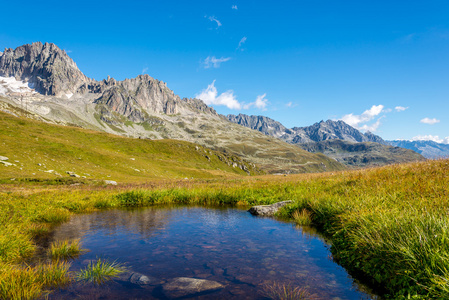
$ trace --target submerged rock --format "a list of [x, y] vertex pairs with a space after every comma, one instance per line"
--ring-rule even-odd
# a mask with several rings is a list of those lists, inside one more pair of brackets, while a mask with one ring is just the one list
[[163, 285], [162, 288], [165, 295], [166, 296], [171, 299], [183, 297], [188, 296], [192, 296], [199, 293], [207, 292], [211, 292], [220, 289], [224, 287], [223, 285], [215, 281], [194, 278], [182, 277], [172, 279]]
[[128, 280], [132, 283], [139, 285], [158, 285], [163, 283], [163, 281], [162, 281], [157, 278], [150, 276], [149, 276], [134, 272], [135, 273], [131, 273]]
[[269, 205], [260, 205], [251, 207], [248, 211], [252, 214], [254, 215], [267, 216], [272, 216], [282, 207], [288, 204], [293, 202], [292, 200], [289, 200], [285, 201], [279, 202]]

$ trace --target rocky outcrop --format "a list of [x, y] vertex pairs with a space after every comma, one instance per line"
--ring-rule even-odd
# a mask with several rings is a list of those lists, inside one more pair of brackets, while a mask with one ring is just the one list
[[137, 122], [141, 122], [145, 120], [145, 114], [140, 111], [142, 110], [148, 113], [165, 114], [175, 114], [179, 112], [179, 107], [182, 106], [180, 97], [174, 94], [174, 92], [167, 88], [166, 83], [155, 79], [145, 74], [132, 79], [128, 79], [118, 82], [112, 79], [94, 84], [87, 87], [81, 87], [81, 90], [85, 90], [93, 92], [98, 91], [103, 93], [93, 102], [97, 104], [102, 104], [108, 107], [113, 111], [119, 114], [129, 118], [133, 121]]
[[78, 68], [73, 60], [62, 50], [52, 43], [46, 43], [36, 42], [36, 43], [24, 45], [14, 49], [6, 48], [0, 59], [0, 76], [11, 77], [30, 83], [40, 93], [46, 95], [60, 96], [73, 94], [80, 85], [91, 81]]
[[289, 200], [285, 201], [278, 202], [270, 205], [260, 205], [251, 207], [248, 211], [252, 214], [254, 215], [265, 216], [274, 216], [276, 212], [277, 213], [279, 209], [290, 203], [293, 203], [293, 201]]
[[227, 116], [228, 120], [232, 122], [252, 129], [257, 130], [265, 134], [270, 136], [279, 137], [290, 131], [280, 123], [274, 120], [264, 116], [250, 116], [243, 114], [235, 115], [229, 114]]
[[223, 288], [223, 285], [215, 281], [200, 279], [184, 277], [180, 277], [172, 279], [163, 285], [162, 284], [162, 288], [164, 295], [170, 299], [182, 298], [187, 296], [192, 297], [197, 294], [210, 292], [218, 290]]

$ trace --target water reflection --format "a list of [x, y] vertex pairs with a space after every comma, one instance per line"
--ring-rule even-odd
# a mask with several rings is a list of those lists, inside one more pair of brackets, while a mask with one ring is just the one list
[[[222, 290], [209, 294], [195, 296], [194, 299], [267, 299], [261, 292], [263, 286], [275, 282], [284, 282], [305, 288], [316, 299], [369, 299], [374, 297], [362, 292], [360, 287], [342, 268], [331, 261], [328, 248], [321, 238], [310, 228], [297, 228], [292, 224], [271, 219], [254, 217], [242, 209], [212, 209], [193, 207], [177, 207], [175, 208], [152, 208], [128, 211], [122, 210], [109, 211], [74, 217], [69, 223], [61, 225], [55, 232], [54, 240], [80, 238], [84, 247], [91, 250], [72, 263], [73, 270], [84, 267], [87, 261], [101, 257], [107, 258], [125, 263], [130, 270], [166, 281], [176, 277], [190, 277], [217, 281], [226, 286]], [[107, 298], [128, 299], [165, 299], [160, 286], [144, 287], [130, 283], [123, 279], [108, 284], [102, 287], [74, 285], [50, 296], [55, 299], [78, 297], [94, 299]]]

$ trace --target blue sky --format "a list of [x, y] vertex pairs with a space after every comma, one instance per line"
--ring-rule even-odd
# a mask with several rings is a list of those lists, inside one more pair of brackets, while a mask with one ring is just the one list
[[181, 97], [200, 97], [221, 113], [265, 115], [279, 121], [288, 127], [307, 126], [321, 120], [342, 119], [361, 130], [370, 130], [386, 139], [410, 139], [424, 136], [442, 141], [449, 135], [449, 0], [411, 1], [324, 1], [319, 0], [273, 1], [94, 1], [26, 1], [6, 1], [2, 3], [2, 28], [0, 32], [0, 48], [12, 48], [35, 41], [52, 42], [65, 49], [87, 76], [99, 80], [110, 76], [120, 80], [144, 73], [163, 81]]

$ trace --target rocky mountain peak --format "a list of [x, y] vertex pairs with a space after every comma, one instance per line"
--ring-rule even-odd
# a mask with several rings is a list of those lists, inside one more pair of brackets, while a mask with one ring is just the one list
[[35, 42], [35, 43], [23, 45], [14, 49], [6, 48], [3, 54], [0, 58], [0, 76], [9, 77], [15, 77], [16, 79], [31, 83], [38, 92], [45, 95], [62, 96], [68, 94], [73, 94], [78, 87], [83, 83], [91, 81], [78, 68], [74, 61], [69, 57], [65, 51], [61, 49], [53, 43], [47, 43]]
[[256, 116], [252, 115], [250, 116], [243, 114], [236, 115], [228, 114], [227, 119], [234, 123], [236, 123], [252, 129], [257, 130], [267, 135], [278, 137], [282, 136], [288, 129], [281, 124], [281, 123], [274, 120], [270, 118], [263, 116]]

